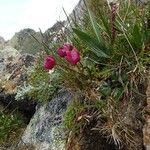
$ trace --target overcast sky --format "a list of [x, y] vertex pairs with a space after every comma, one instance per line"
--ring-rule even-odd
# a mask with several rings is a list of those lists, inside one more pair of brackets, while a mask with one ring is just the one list
[[68, 14], [70, 13], [79, 0], [0, 0], [0, 36], [4, 37], [7, 40], [11, 38], [14, 34], [14, 33], [19, 31], [22, 29], [27, 28], [31, 28], [37, 31], [40, 28], [44, 31], [48, 28], [52, 26], [56, 21], [57, 20], [63, 20], [65, 17], [64, 13], [62, 9], [64, 6], [64, 8]]

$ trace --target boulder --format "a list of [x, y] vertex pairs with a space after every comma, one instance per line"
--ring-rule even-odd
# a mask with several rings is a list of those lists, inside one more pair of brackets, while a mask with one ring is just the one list
[[32, 99], [26, 98], [20, 101], [16, 101], [15, 97], [17, 92], [18, 87], [22, 86], [25, 84], [27, 76], [27, 72], [31, 66], [33, 66], [35, 59], [36, 58], [32, 55], [28, 54], [21, 54], [15, 49], [11, 47], [6, 47], [6, 48], [0, 51], [0, 104], [5, 106], [10, 109], [16, 109], [16, 108], [22, 112], [26, 117], [30, 119], [34, 113], [35, 111], [36, 102]]
[[4, 38], [0, 36], [0, 49], [3, 49], [5, 45], [6, 42]]
[[15, 65], [12, 69], [10, 66], [11, 64], [15, 64], [15, 60], [16, 61], [19, 59], [20, 55], [20, 53], [15, 49], [11, 47], [6, 47], [6, 48], [0, 51], [0, 80], [1, 86], [3, 85], [5, 81], [7, 81], [13, 72]]
[[72, 94], [66, 90], [62, 88], [57, 92], [52, 100], [46, 104], [38, 104], [36, 111], [34, 115], [26, 129], [22, 138], [19, 145], [16, 147], [20, 147], [29, 145], [33, 145], [35, 148], [35, 150], [66, 150], [64, 149], [65, 139], [65, 133], [61, 125], [63, 117], [63, 114], [66, 110], [68, 105], [72, 98]]
[[30, 35], [32, 35], [38, 39], [40, 42], [42, 39], [42, 37], [40, 33], [38, 32], [36, 32], [32, 29], [26, 28], [28, 29], [24, 29], [16, 33], [15, 34], [12, 38], [7, 44], [8, 45], [18, 50], [19, 52], [24, 53], [34, 54], [38, 53], [41, 50], [42, 46]]
[[24, 81], [26, 80], [27, 72], [28, 68], [32, 66], [34, 63], [35, 57], [33, 55], [27, 54], [21, 54], [15, 49], [11, 47], [6, 47], [6, 48], [0, 51], [0, 78], [1, 88], [3, 88], [5, 92], [10, 93], [15, 93], [17, 88], [17, 86], [19, 86], [23, 85]]

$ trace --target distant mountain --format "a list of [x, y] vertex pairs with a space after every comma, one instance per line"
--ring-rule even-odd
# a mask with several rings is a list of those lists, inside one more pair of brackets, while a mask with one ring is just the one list
[[12, 47], [16, 49], [22, 53], [28, 53], [35, 54], [37, 51], [38, 53], [41, 48], [40, 44], [36, 41], [35, 40], [31, 35], [32, 35], [38, 39], [40, 42], [42, 38], [39, 32], [36, 32], [32, 29], [26, 28], [28, 29], [24, 29], [16, 33], [15, 34], [10, 41], [8, 41], [7, 45]]
[[10, 46], [16, 49], [22, 53], [26, 53], [35, 54], [40, 51], [40, 50], [44, 48], [30, 35], [33, 35], [39, 42], [43, 41], [43, 40], [47, 42], [51, 40], [49, 39], [48, 39], [52, 34], [57, 32], [58, 31], [63, 27], [64, 23], [65, 22], [56, 22], [56, 24], [54, 24], [51, 28], [47, 29], [43, 34], [42, 36], [40, 32], [36, 32], [32, 29], [26, 28], [28, 29], [24, 29], [16, 33], [15, 34], [7, 43], [7, 46]]

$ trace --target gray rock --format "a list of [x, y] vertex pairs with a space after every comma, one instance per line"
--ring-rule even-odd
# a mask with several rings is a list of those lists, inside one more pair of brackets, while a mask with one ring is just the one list
[[0, 44], [5, 42], [4, 38], [0, 36]]
[[38, 106], [35, 114], [31, 120], [25, 131], [21, 141], [19, 145], [20, 146], [25, 144], [26, 145], [32, 145], [34, 146], [36, 150], [64, 150], [64, 146], [65, 140], [64, 141], [65, 135], [65, 133], [62, 128], [61, 123], [63, 118], [63, 114], [66, 110], [69, 103], [71, 101], [72, 95], [71, 93], [64, 89], [60, 89], [56, 94], [52, 100], [48, 103], [43, 105], [42, 104]]
[[15, 60], [20, 56], [19, 52], [15, 49], [11, 47], [6, 47], [6, 48], [0, 51], [0, 77], [2, 81], [2, 78], [6, 75], [5, 72], [7, 64], [11, 62], [9, 61], [14, 61]]
[[5, 45], [6, 42], [4, 38], [0, 36], [0, 49], [3, 49]]
[[24, 53], [35, 54], [40, 51], [42, 47], [31, 35], [32, 35], [38, 39], [40, 42], [42, 38], [42, 35], [41, 37], [40, 33], [34, 31], [34, 30], [27, 28], [28, 29], [24, 29], [16, 33], [15, 34], [12, 38], [7, 44], [8, 45], [18, 50], [19, 52]]
[[35, 57], [33, 55], [29, 54], [22, 54], [18, 51], [15, 49], [11, 47], [6, 47], [6, 48], [0, 51], [0, 81], [1, 85], [6, 92], [11, 93], [15, 93], [17, 88], [17, 86], [19, 86], [23, 85], [26, 79], [28, 68], [29, 70], [29, 67], [33, 66], [35, 59]]
[[57, 31], [61, 30], [65, 23], [65, 21], [57, 21], [52, 27], [46, 30], [44, 34], [52, 33]]
[[18, 91], [18, 89], [20, 86], [24, 86], [27, 80], [27, 71], [33, 66], [35, 59], [35, 57], [29, 54], [21, 54], [15, 49], [11, 47], [6, 47], [6, 48], [0, 51], [0, 105], [3, 105], [9, 109], [16, 109], [22, 112], [25, 116], [29, 116], [29, 120], [31, 118], [35, 111], [35, 106], [36, 104], [33, 100], [32, 102], [33, 99], [26, 98], [26, 97], [20, 101], [16, 101], [15, 96]]
[[80, 23], [82, 21], [84, 14], [86, 10], [86, 8], [85, 4], [83, 0], [80, 0], [73, 10], [71, 14], [69, 16], [70, 21], [71, 20], [75, 20], [76, 24], [77, 22]]

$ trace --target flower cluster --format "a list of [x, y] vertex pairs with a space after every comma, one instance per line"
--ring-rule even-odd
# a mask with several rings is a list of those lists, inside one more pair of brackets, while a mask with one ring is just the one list
[[[70, 44], [69, 43], [65, 43], [63, 46], [57, 49], [57, 54], [61, 57], [62, 57], [68, 61], [71, 65], [76, 65], [80, 60], [80, 54], [78, 50]], [[44, 68], [47, 70], [53, 69], [56, 64], [55, 58], [52, 56], [47, 56], [44, 61]]]

